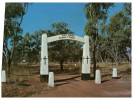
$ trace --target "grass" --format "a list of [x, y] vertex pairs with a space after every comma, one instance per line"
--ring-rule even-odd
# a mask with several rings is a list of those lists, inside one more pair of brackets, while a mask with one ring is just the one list
[[39, 94], [43, 93], [47, 93], [48, 91], [49, 89], [50, 91], [50, 86], [49, 88], [46, 84], [42, 84], [36, 85], [26, 86], [15, 84], [9, 84], [11, 85], [7, 84], [2, 84], [2, 97], [25, 97], [32, 96], [34, 94], [39, 93]]
[[[31, 66], [29, 66], [25, 63], [20, 63], [16, 66], [15, 67], [12, 63], [11, 69], [11, 73], [10, 78], [7, 79], [7, 83], [2, 83], [2, 97], [26, 97], [31, 96], [35, 94], [47, 93], [48, 92], [55, 88], [52, 88], [48, 87], [47, 83], [41, 83], [40, 81], [39, 70], [40, 66], [38, 62], [38, 64], [34, 64]], [[102, 63], [97, 63], [97, 67], [98, 65], [101, 72], [102, 80], [105, 79], [110, 79], [112, 75], [112, 70], [113, 68], [117, 68], [118, 70], [118, 75], [122, 77], [122, 78], [127, 80], [131, 80], [131, 69], [129, 65], [130, 64], [123, 62], [125, 63], [121, 63], [121, 65], [117, 67], [115, 64], [109, 63], [108, 63], [106, 67], [105, 66], [104, 68]], [[75, 65], [71, 63], [69, 64], [64, 64], [64, 70], [62, 73], [60, 70], [60, 65], [57, 63], [49, 63], [49, 72], [54, 72], [55, 76], [57, 74], [69, 74], [67, 73], [76, 74], [80, 74], [81, 72], [81, 63], [78, 63], [76, 67], [75, 66]], [[91, 76], [93, 76], [93, 65], [91, 65]], [[4, 65], [2, 69], [5, 69], [5, 67]]]
[[39, 66], [29, 66], [26, 64], [18, 64], [18, 66], [13, 66], [12, 64], [11, 69], [11, 73], [9, 78], [7, 78], [7, 82], [2, 84], [2, 97], [25, 97], [30, 96], [37, 93], [46, 93], [47, 91], [53, 89], [49, 87], [48, 87], [47, 83], [41, 83], [40, 80], [39, 75], [34, 74], [31, 72], [35, 70], [31, 70], [37, 67], [39, 68]]

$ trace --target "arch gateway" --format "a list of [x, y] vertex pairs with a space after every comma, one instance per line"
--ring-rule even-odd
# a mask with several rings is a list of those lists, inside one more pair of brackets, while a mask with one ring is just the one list
[[65, 34], [49, 37], [47, 37], [47, 34], [42, 34], [42, 38], [41, 49], [41, 55], [40, 70], [40, 81], [43, 82], [48, 82], [49, 73], [48, 62], [48, 43], [60, 40], [71, 40], [78, 41], [82, 43], [83, 43], [83, 53], [82, 62], [82, 66], [81, 79], [84, 80], [89, 80], [90, 78], [90, 65], [91, 61], [89, 47], [89, 36], [84, 36], [84, 38], [82, 37], [77, 36], [70, 34]]

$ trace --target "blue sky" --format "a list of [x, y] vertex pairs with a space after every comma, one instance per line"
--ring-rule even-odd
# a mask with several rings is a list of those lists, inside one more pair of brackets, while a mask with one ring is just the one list
[[[70, 25], [70, 30], [74, 32], [74, 34], [83, 37], [84, 35], [84, 28], [87, 22], [87, 20], [85, 16], [85, 13], [83, 9], [86, 3], [34, 3], [31, 5], [29, 5], [28, 11], [26, 15], [24, 17], [23, 22], [21, 26], [23, 29], [23, 35], [25, 35], [27, 31], [28, 32], [31, 34], [34, 34], [35, 31], [39, 31], [40, 29], [44, 30], [48, 30], [51, 29], [51, 24], [61, 22], [65, 22]], [[108, 18], [107, 23], [109, 22], [109, 18], [115, 14], [117, 12], [123, 8], [123, 3], [115, 3], [115, 7], [113, 9], [112, 6], [109, 10], [109, 14]]]

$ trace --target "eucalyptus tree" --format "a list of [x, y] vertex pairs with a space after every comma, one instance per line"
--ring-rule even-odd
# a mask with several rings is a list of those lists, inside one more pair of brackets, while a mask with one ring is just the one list
[[[53, 43], [51, 43], [50, 42], [49, 47], [50, 55], [49, 53], [50, 58], [53, 58], [53, 60], [58, 61], [60, 63], [61, 71], [63, 71], [63, 63], [69, 59], [70, 59], [71, 56], [77, 56], [75, 55], [79, 54], [81, 48], [81, 44], [77, 42], [68, 40], [59, 40], [61, 41], [57, 41]], [[73, 32], [69, 30], [69, 25], [66, 23], [60, 22], [62, 23], [55, 23], [51, 25], [52, 27], [52, 32], [50, 32], [49, 31], [48, 36], [51, 36], [63, 34], [73, 34]], [[79, 58], [80, 57], [76, 58], [78, 59], [74, 58], [72, 59], [78, 60]]]
[[96, 52], [97, 40], [99, 36], [101, 28], [104, 26], [107, 19], [108, 13], [108, 9], [112, 6], [114, 5], [111, 3], [89, 3], [85, 5], [84, 9], [86, 18], [88, 19], [88, 21], [85, 27], [85, 34], [89, 35], [90, 37], [91, 40], [92, 38], [92, 43], [91, 47], [92, 45], [93, 58], [94, 74], [95, 77], [96, 63], [96, 56], [95, 58]]
[[22, 60], [26, 60], [26, 62], [30, 63], [28, 64], [35, 62], [36, 62], [36, 63], [40, 61], [41, 41], [41, 37], [43, 33], [47, 33], [46, 32], [45, 30], [38, 30], [40, 31], [36, 31], [32, 34], [31, 34], [28, 32], [23, 36], [16, 46], [15, 50], [17, 51], [14, 53], [13, 61], [16, 62], [14, 63], [21, 62]]
[[132, 11], [131, 7], [131, 3], [125, 3], [123, 7], [123, 10], [126, 16], [127, 14], [127, 16], [130, 15], [131, 15], [131, 11]]
[[20, 39], [21, 39], [21, 35], [23, 30], [20, 26], [21, 26], [23, 19], [23, 17], [26, 13], [28, 8], [28, 4], [26, 3], [6, 3], [5, 8], [5, 13], [4, 28], [4, 37], [3, 41], [4, 39], [3, 44], [3, 55], [7, 64], [7, 72], [9, 76], [10, 72], [10, 67], [12, 60], [15, 50], [15, 47]]
[[107, 31], [109, 39], [108, 42], [109, 40], [108, 44], [109, 42], [109, 47], [107, 44], [108, 48], [108, 51], [111, 56], [115, 61], [117, 66], [119, 66], [119, 62], [120, 63], [122, 58], [127, 55], [128, 55], [127, 52], [127, 51], [131, 49], [131, 18], [126, 16], [123, 11], [120, 11], [118, 12], [113, 16], [110, 18], [110, 22], [107, 27]]
[[106, 67], [109, 57], [109, 54], [107, 50], [107, 45], [106, 47], [108, 39], [107, 35], [99, 35], [98, 42], [96, 47], [97, 51], [96, 52], [96, 56], [98, 59], [98, 60], [102, 62], [104, 67]]
[[[123, 7], [123, 10], [126, 16], [130, 18], [131, 21], [131, 13], [132, 13], [132, 7], [131, 7], [131, 3], [125, 3]], [[131, 67], [131, 53], [132, 51], [131, 51], [131, 48], [130, 48], [127, 50], [126, 57], [128, 55], [128, 60]], [[130, 24], [130, 30], [131, 30], [131, 24]], [[130, 46], [131, 47], [131, 46]]]
[[40, 58], [41, 44], [41, 37], [43, 33], [47, 33], [46, 32], [45, 30], [38, 30], [40, 31], [35, 31], [33, 35], [33, 40], [35, 43], [33, 48], [34, 60], [33, 61], [37, 63], [38, 62], [40, 62]]

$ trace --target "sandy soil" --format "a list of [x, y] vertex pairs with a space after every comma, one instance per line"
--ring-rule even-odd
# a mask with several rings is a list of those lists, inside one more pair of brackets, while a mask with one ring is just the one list
[[90, 80], [86, 81], [81, 80], [80, 75], [64, 75], [58, 74], [60, 75], [55, 75], [55, 86], [54, 90], [44, 94], [40, 94], [32, 95], [32, 97], [131, 97], [131, 82], [130, 80], [116, 79], [112, 79], [108, 80], [104, 79], [102, 80], [102, 84], [95, 84], [94, 80]]
[[[27, 76], [26, 78], [23, 76], [17, 76], [22, 80], [15, 83], [7, 84], [2, 84], [2, 97], [131, 97], [131, 68], [127, 65], [129, 64], [122, 64], [121, 66], [117, 67], [118, 69], [118, 75], [119, 79], [112, 79], [112, 68], [115, 66], [102, 67], [100, 68], [101, 72], [101, 77], [102, 83], [100, 84], [95, 84], [94, 80], [89, 80], [85, 81], [81, 80], [81, 75], [77, 73], [74, 73], [77, 69], [72, 70], [68, 68], [69, 70], [65, 72], [59, 74], [59, 70], [60, 68], [55, 67], [57, 68], [52, 67], [50, 68], [51, 70], [50, 71], [54, 72], [55, 86], [54, 88], [51, 88], [47, 86], [47, 83], [41, 83], [40, 81], [39, 68], [41, 67], [37, 66], [34, 66], [29, 69], [30, 73], [31, 76]], [[93, 76], [93, 70], [91, 70], [92, 75], [90, 76]]]

